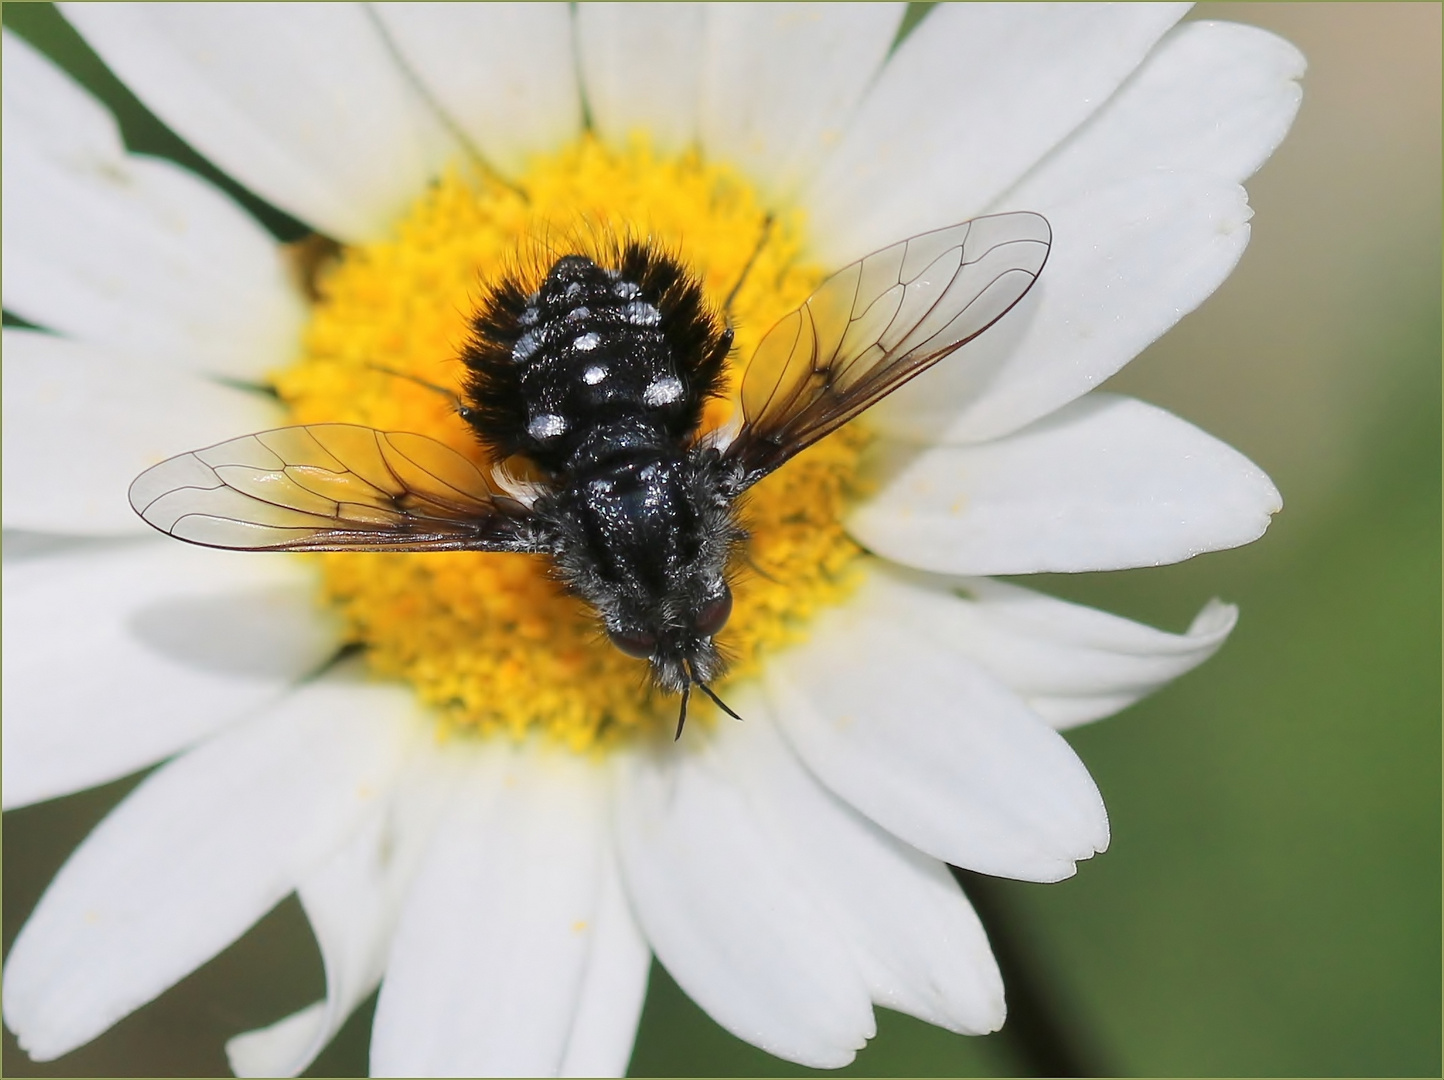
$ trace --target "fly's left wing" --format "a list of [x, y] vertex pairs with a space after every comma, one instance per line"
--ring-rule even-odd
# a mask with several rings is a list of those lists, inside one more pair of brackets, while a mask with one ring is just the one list
[[982, 217], [914, 237], [869, 255], [827, 279], [802, 307], [784, 318], [765, 336], [744, 373], [741, 389], [743, 424], [723, 455], [740, 479], [736, 491], [749, 487], [801, 450], [814, 443], [992, 326], [1028, 292], [1042, 271], [1051, 245], [1051, 229], [1046, 219], [1036, 213], [1018, 212]]
[[534, 551], [530, 509], [508, 496], [478, 467], [442, 443], [418, 434], [379, 431], [350, 424], [320, 424], [277, 429], [235, 439], [163, 461], [140, 475], [129, 488], [130, 504], [147, 523], [173, 537], [203, 546], [243, 550], [320, 551], [440, 551], [453, 550]]

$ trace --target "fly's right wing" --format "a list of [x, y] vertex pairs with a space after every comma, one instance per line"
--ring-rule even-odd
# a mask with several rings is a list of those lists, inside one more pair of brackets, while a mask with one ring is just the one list
[[198, 545], [239, 550], [314, 551], [537, 551], [530, 509], [506, 495], [489, 475], [444, 444], [424, 436], [344, 424], [318, 424], [277, 429], [242, 437], [165, 460], [141, 474], [130, 486], [130, 504], [147, 523], [170, 536]]
[[1045, 217], [1029, 211], [981, 217], [913, 237], [874, 253], [832, 275], [799, 309], [784, 318], [763, 338], [746, 369], [741, 386], [742, 427], [723, 452], [725, 460], [734, 467], [741, 491], [989, 328], [1028, 293], [1043, 269], [1051, 246], [1051, 229]]

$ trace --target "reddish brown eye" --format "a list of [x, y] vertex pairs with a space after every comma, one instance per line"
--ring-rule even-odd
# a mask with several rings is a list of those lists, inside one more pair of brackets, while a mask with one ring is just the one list
[[698, 633], [707, 637], [712, 637], [724, 627], [732, 611], [733, 602], [730, 590], [724, 585], [721, 595], [705, 604], [699, 612], [695, 623]]
[[609, 629], [608, 634], [613, 644], [621, 651], [630, 656], [638, 658], [651, 658], [656, 646], [656, 639], [654, 635], [643, 631], [635, 632], [627, 632]]

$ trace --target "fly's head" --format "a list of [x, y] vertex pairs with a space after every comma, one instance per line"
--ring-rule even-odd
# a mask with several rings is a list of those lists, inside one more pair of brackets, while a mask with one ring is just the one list
[[698, 577], [689, 589], [676, 591], [673, 595], [651, 596], [633, 609], [610, 613], [605, 619], [610, 640], [622, 653], [649, 661], [653, 683], [667, 692], [682, 693], [692, 684], [709, 684], [722, 674], [726, 664], [715, 638], [723, 628], [733, 608], [729, 585], [720, 575]]

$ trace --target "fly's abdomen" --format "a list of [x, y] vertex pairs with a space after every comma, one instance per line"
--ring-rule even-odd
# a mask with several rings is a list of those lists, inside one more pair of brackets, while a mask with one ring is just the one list
[[705, 397], [717, 391], [730, 336], [705, 307], [700, 286], [675, 260], [644, 244], [631, 244], [619, 251], [612, 267], [580, 254], [558, 258], [535, 293], [514, 282], [502, 286], [475, 319], [473, 340], [462, 357], [470, 369], [467, 416], [479, 434], [501, 457], [521, 452], [555, 475], [569, 470], [579, 451], [592, 461], [606, 458], [608, 431], [642, 434], [656, 444], [682, 445], [696, 431]]

